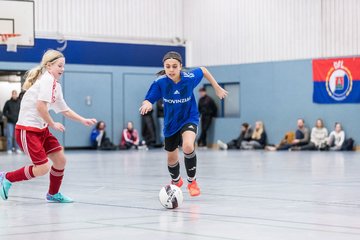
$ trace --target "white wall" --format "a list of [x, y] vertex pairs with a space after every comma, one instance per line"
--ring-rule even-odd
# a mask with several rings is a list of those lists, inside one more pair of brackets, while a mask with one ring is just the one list
[[360, 55], [360, 0], [50, 0], [35, 0], [36, 16], [36, 37], [60, 37], [63, 35], [68, 39], [92, 40], [116, 42], [140, 42], [160, 44], [171, 44], [176, 37], [187, 40], [187, 52], [188, 66], [205, 65], [217, 65], [312, 58], [351, 55]]
[[75, 40], [92, 40], [116, 42], [145, 42], [150, 43], [167, 44], [172, 43], [175, 37], [182, 37], [183, 33], [182, 17], [183, 13], [182, 0], [50, 0], [35, 0], [35, 8], [36, 14], [35, 25], [36, 37], [47, 37], [51, 38], [65, 36], [65, 38]]
[[360, 0], [354, 0], [230, 0], [184, 0], [184, 35], [186, 39], [191, 40], [192, 53], [190, 57], [192, 65], [216, 65], [297, 59], [352, 55], [360, 55]]

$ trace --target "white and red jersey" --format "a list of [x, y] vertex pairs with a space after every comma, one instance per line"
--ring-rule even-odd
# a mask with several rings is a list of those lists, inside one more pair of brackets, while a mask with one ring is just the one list
[[41, 75], [37, 81], [27, 90], [22, 99], [20, 109], [18, 121], [15, 128], [20, 129], [34, 131], [42, 131], [47, 128], [48, 124], [41, 118], [36, 106], [37, 106], [37, 101], [42, 101], [47, 102], [48, 109], [54, 111], [57, 113], [69, 110], [69, 108], [64, 100], [61, 86], [51, 74], [47, 71]]

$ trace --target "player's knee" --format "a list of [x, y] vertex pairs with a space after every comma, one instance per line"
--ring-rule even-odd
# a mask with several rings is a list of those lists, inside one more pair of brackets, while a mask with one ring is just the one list
[[41, 165], [37, 165], [34, 170], [32, 171], [36, 173], [35, 176], [42, 176], [48, 173], [49, 172], [51, 167], [50, 166], [49, 162], [46, 163]]
[[57, 169], [61, 169], [65, 167], [67, 161], [66, 160], [64, 153], [61, 151], [59, 152], [58, 152], [54, 154], [49, 155], [50, 159], [53, 161], [54, 165]]
[[59, 163], [57, 164], [63, 167], [65, 167], [67, 161], [66, 160], [65, 156], [61, 157], [63, 158], [58, 159], [57, 163]]
[[66, 160], [64, 157], [63, 159], [59, 159], [55, 162], [54, 160], [53, 167], [56, 169], [60, 169], [58, 170], [63, 169], [64, 169], [66, 165]]
[[194, 150], [194, 143], [186, 142], [184, 142], [182, 148], [183, 148], [183, 152], [186, 154], [189, 154], [193, 152]]
[[173, 165], [177, 163], [178, 161], [178, 155], [175, 151], [173, 152], [169, 152], [168, 155], [168, 163], [169, 165]]

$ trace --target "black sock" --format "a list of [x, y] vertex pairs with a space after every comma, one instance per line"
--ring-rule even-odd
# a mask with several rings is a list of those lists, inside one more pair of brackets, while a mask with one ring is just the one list
[[171, 177], [174, 182], [175, 182], [179, 181], [180, 177], [180, 165], [178, 161], [176, 164], [169, 166], [171, 165], [168, 165], [168, 169]]
[[193, 153], [187, 154], [184, 153], [184, 160], [187, 173], [188, 177], [188, 182], [191, 182], [197, 178], [195, 178], [196, 172], [197, 159], [195, 151], [191, 152]]

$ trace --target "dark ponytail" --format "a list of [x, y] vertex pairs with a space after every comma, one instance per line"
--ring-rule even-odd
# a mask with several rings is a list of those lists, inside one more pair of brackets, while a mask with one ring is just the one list
[[156, 73], [157, 76], [162, 76], [166, 74], [165, 71], [166, 70], [162, 70]]

